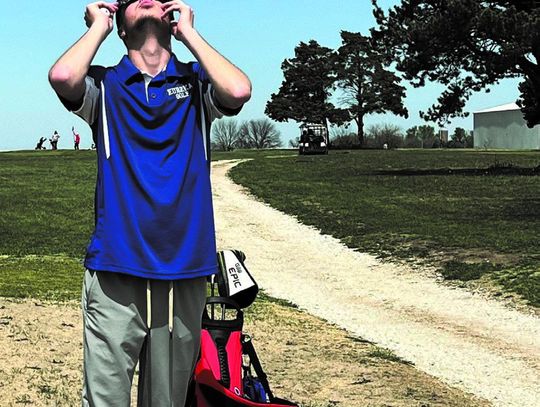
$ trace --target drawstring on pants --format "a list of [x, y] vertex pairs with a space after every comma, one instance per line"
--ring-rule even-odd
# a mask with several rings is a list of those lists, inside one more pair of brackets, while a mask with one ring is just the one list
[[174, 287], [172, 279], [169, 283], [169, 288], [168, 309], [168, 313], [169, 311], [168, 318], [168, 324], [169, 332], [172, 336], [173, 328], [173, 309], [174, 291]]
[[[174, 306], [173, 308], [174, 300], [174, 285], [173, 281], [169, 282], [168, 307], [168, 326], [169, 332], [172, 336], [173, 328], [173, 316]], [[150, 280], [147, 280], [147, 291], [146, 289], [147, 296], [147, 326], [149, 330], [151, 327], [152, 318], [151, 291], [151, 285]]]
[[147, 295], [147, 326], [149, 330], [151, 327], [151, 317], [152, 313], [151, 302], [151, 287], [150, 280], [147, 280], [147, 291], [146, 289]]

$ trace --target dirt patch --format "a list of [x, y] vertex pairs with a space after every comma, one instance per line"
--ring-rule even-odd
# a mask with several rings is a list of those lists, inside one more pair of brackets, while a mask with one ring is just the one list
[[25, 301], [16, 301], [0, 299], [0, 370], [0, 397], [3, 406], [19, 406], [23, 405], [40, 406], [71, 406], [80, 405], [80, 395], [82, 348], [82, 325], [79, 308], [74, 303], [52, 304], [29, 300]]
[[[399, 406], [486, 406], [490, 403], [449, 387], [438, 380], [418, 370], [408, 363], [392, 361], [395, 357], [391, 352], [386, 352], [367, 342], [352, 338], [344, 331], [306, 313], [274, 304], [266, 304], [256, 307], [256, 313], [264, 316], [264, 320], [249, 321], [248, 328], [253, 334], [255, 344], [263, 356], [276, 392], [301, 402], [306, 406]], [[269, 336], [270, 328], [273, 334]]]
[[[320, 407], [334, 406], [351, 407], [362, 405], [369, 406], [488, 406], [486, 402], [447, 386], [436, 379], [419, 371], [409, 364], [391, 361], [391, 353], [381, 351], [371, 344], [349, 337], [346, 332], [306, 313], [274, 303], [257, 302], [247, 314], [245, 330], [251, 333], [255, 345], [277, 395], [299, 401], [305, 406]], [[3, 406], [80, 406], [82, 351], [82, 329], [81, 314], [77, 303], [48, 303], [29, 300], [19, 301], [0, 299], [0, 395]]]

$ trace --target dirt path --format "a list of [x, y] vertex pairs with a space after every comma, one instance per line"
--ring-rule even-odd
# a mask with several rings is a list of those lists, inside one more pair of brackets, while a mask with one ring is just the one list
[[220, 161], [213, 166], [213, 182], [218, 243], [220, 248], [239, 248], [247, 254], [247, 263], [263, 289], [270, 295], [289, 300], [311, 313], [347, 329], [351, 333], [393, 350], [398, 356], [415, 363], [418, 368], [441, 379], [447, 383], [487, 399], [497, 406], [540, 406], [540, 321], [537, 317], [512, 310], [463, 290], [441, 286], [431, 279], [406, 267], [382, 262], [373, 256], [356, 252], [347, 248], [334, 238], [322, 235], [316, 230], [301, 224], [294, 219], [254, 199], [226, 176], [227, 171], [237, 163]]

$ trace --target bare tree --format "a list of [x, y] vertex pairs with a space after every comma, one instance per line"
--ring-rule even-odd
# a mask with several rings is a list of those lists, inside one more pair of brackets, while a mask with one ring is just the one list
[[230, 151], [239, 146], [238, 145], [239, 138], [240, 136], [239, 127], [235, 119], [223, 119], [216, 121], [212, 128], [212, 133], [213, 135], [212, 140], [213, 148], [217, 150], [226, 151]]
[[295, 137], [294, 139], [290, 139], [289, 142], [289, 147], [294, 148], [298, 148], [300, 140], [300, 137]]
[[341, 148], [353, 148], [356, 146], [360, 146], [360, 144], [356, 134], [349, 129], [348, 130], [348, 125], [344, 125], [340, 126], [332, 126], [330, 129], [330, 138], [332, 147]]
[[392, 124], [376, 124], [368, 127], [367, 132], [367, 143], [369, 147], [384, 148], [385, 143], [387, 148], [397, 148], [402, 147], [403, 143], [403, 136], [400, 127]]
[[239, 143], [242, 147], [260, 149], [282, 147], [281, 135], [274, 125], [269, 119], [264, 118], [262, 119], [254, 119], [243, 123], [240, 127], [240, 139]]

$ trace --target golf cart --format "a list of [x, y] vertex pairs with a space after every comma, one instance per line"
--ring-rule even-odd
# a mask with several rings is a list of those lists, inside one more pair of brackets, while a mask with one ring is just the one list
[[328, 154], [328, 132], [326, 126], [319, 124], [307, 123], [300, 126], [301, 133], [299, 145], [299, 155], [316, 154]]

